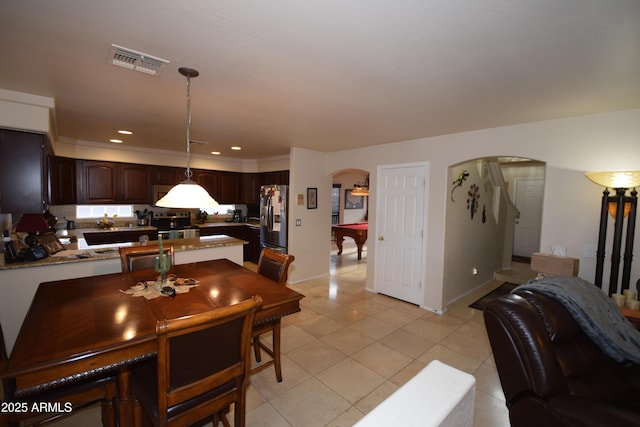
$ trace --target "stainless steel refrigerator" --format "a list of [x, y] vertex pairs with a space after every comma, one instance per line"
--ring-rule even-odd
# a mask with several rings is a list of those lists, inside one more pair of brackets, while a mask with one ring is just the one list
[[288, 186], [284, 185], [266, 185], [261, 187], [260, 194], [260, 243], [261, 249], [267, 247], [287, 254], [288, 224]]

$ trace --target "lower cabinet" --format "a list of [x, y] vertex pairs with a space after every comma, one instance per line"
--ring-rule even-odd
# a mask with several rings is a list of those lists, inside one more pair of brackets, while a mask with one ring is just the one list
[[132, 242], [138, 242], [141, 235], [147, 235], [150, 240], [158, 240], [158, 235], [157, 230], [123, 230], [121, 231], [107, 231], [85, 232], [84, 235], [85, 240], [88, 245], [95, 245], [119, 243]]
[[258, 226], [244, 225], [241, 225], [200, 226], [200, 236], [225, 235], [247, 241], [248, 243], [243, 246], [244, 261], [248, 261], [257, 263], [260, 255], [259, 228]]
[[246, 225], [247, 238], [246, 239], [249, 243], [245, 247], [245, 261], [250, 261], [256, 263], [258, 263], [261, 250], [260, 243], [260, 230], [258, 226]]

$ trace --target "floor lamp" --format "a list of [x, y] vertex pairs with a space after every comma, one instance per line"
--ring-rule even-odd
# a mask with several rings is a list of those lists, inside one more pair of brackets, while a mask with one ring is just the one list
[[[602, 198], [596, 262], [595, 285], [601, 288], [603, 276], [608, 217], [609, 213], [615, 219], [611, 259], [611, 267], [608, 294], [619, 293], [629, 288], [632, 261], [637, 207], [637, 192], [635, 187], [640, 186], [640, 171], [610, 171], [608, 172], [590, 172], [586, 173], [587, 178], [599, 185], [605, 187]], [[621, 287], [618, 286], [619, 269], [621, 258], [623, 231], [625, 217], [627, 221]], [[615, 195], [611, 196], [609, 192], [609, 188], [615, 189]], [[629, 195], [626, 193], [631, 189]]]

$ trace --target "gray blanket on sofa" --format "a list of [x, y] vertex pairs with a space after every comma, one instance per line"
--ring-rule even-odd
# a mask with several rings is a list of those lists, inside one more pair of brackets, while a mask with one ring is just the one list
[[621, 313], [617, 305], [598, 287], [580, 278], [555, 276], [534, 280], [516, 288], [513, 292], [520, 290], [528, 290], [546, 295], [558, 301], [568, 310], [585, 332], [588, 337], [607, 355], [619, 363], [627, 362], [640, 363], [640, 333]]

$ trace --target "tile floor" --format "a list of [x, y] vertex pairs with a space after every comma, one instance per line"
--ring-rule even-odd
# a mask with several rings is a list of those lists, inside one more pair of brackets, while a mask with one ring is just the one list
[[[433, 360], [437, 359], [476, 377], [475, 426], [509, 426], [508, 414], [483, 324], [482, 313], [467, 306], [502, 282], [496, 280], [453, 304], [444, 315], [435, 314], [395, 299], [365, 291], [366, 250], [361, 261], [357, 260], [355, 246], [349, 248], [346, 241], [343, 256], [331, 255], [331, 276], [290, 286], [307, 296], [301, 301], [302, 311], [283, 319], [282, 340], [283, 383], [277, 383], [272, 369], [267, 369], [252, 377], [248, 391], [247, 426], [298, 426], [302, 427], [325, 426], [351, 426]], [[97, 408], [55, 424], [59, 426], [82, 426], [99, 425], [99, 412]], [[502, 272], [504, 280], [512, 275], [522, 278], [529, 275], [528, 265], [515, 263], [512, 270]]]

